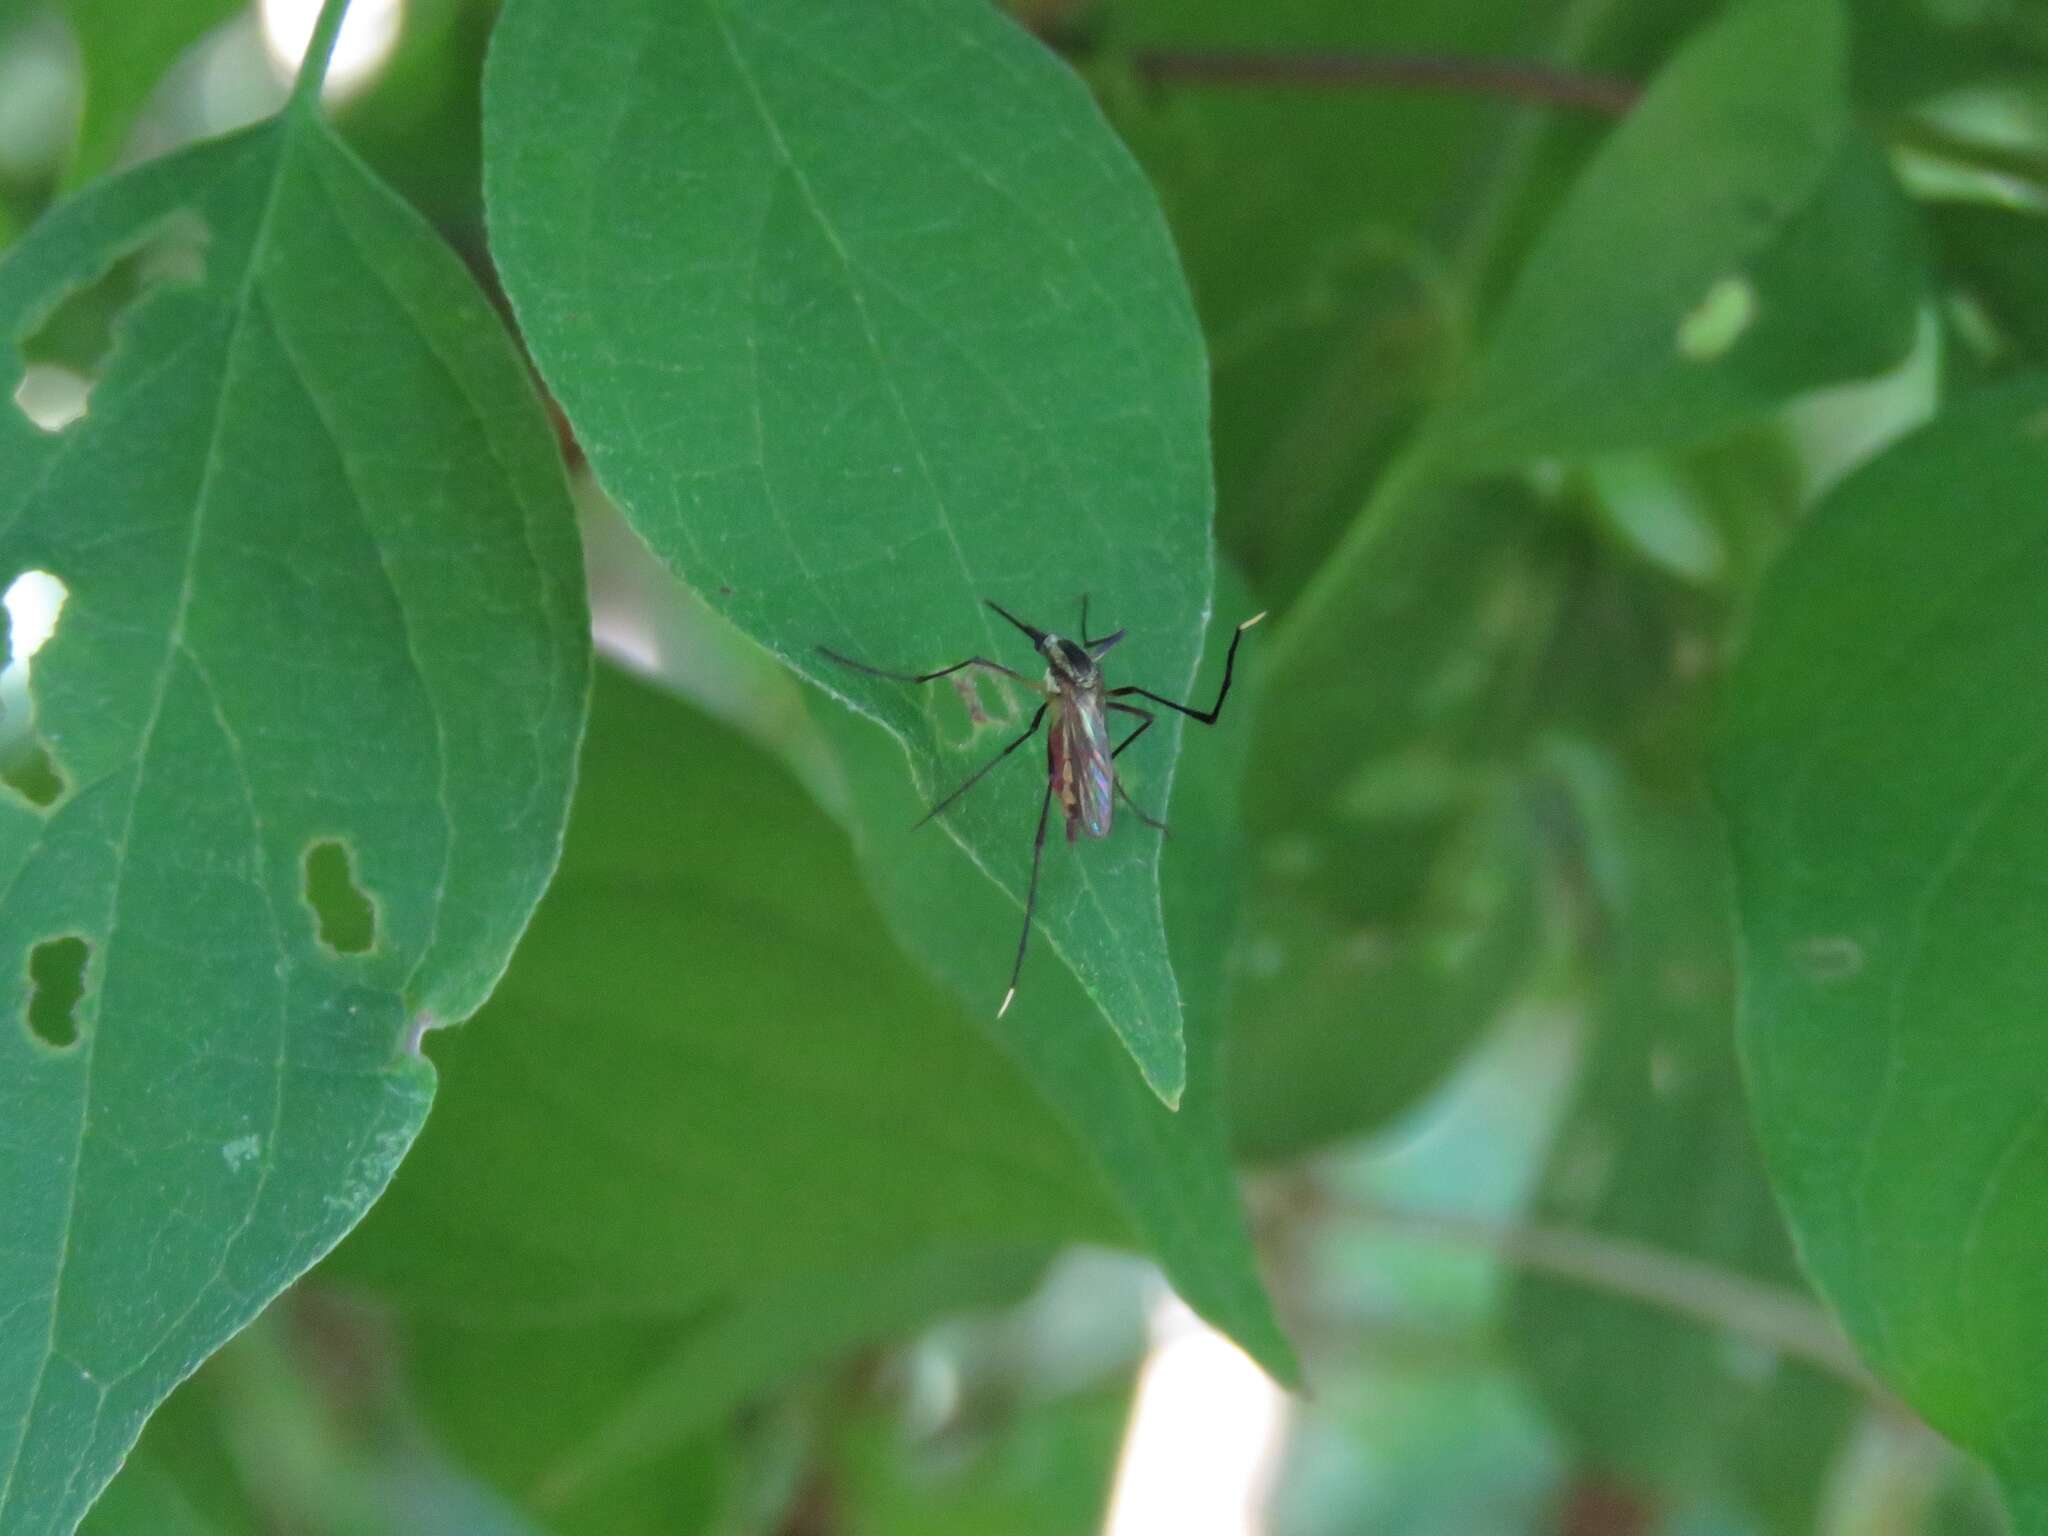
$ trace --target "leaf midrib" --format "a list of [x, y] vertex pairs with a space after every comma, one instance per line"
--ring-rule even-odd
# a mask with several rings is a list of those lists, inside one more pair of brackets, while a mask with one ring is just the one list
[[[911, 447], [931, 501], [969, 591], [981, 590], [955, 529], [920, 434], [880, 344], [851, 253], [795, 157], [754, 74], [745, 61], [722, 0], [705, 0], [705, 10], [717, 29], [733, 67], [778, 158], [838, 262], [846, 290], [854, 304], [874, 367], [886, 388], [899, 423]], [[1152, 1020], [1158, 1039], [1178, 1042], [1181, 1079], [1172, 1097], [1176, 1103], [1185, 1079], [1185, 1044], [1179, 1027], [1183, 1012], [1177, 978], [1169, 961], [1159, 971], [1167, 983], [1166, 1018]], [[1022, 908], [1023, 904], [972, 844], [949, 826], [947, 833], [991, 882]], [[1103, 931], [1115, 934], [1121, 932], [1083, 864], [1080, 883]], [[1054, 927], [1048, 927], [1044, 939], [1105, 1013], [1085, 970], [1077, 967]], [[1155, 907], [1162, 907], [1156, 855], [1150, 862]], [[986, 611], [976, 613], [991, 648], [997, 639]], [[1131, 994], [1142, 1005], [1147, 989], [1127, 970]], [[753, 394], [757, 422], [761, 414], [758, 374]], [[1154, 1081], [1151, 1063], [1138, 1062], [1148, 1082]], [[1113, 1017], [1107, 1020], [1120, 1037], [1130, 1038]], [[764, 241], [756, 240], [755, 274]], [[771, 499], [764, 462], [761, 470], [763, 485]], [[1119, 953], [1130, 953], [1129, 945], [1118, 945]], [[1170, 802], [1171, 769], [1166, 786]], [[1164, 1093], [1166, 1084], [1154, 1083]]]
[[[226, 401], [233, 388], [236, 359], [240, 355], [258, 273], [266, 250], [298, 119], [288, 111], [270, 130], [278, 140], [259, 218], [233, 300], [232, 321], [223, 348], [222, 378], [208, 440], [206, 465], [194, 503], [177, 604], [156, 679], [150, 708], [132, 762], [135, 777], [118, 841], [100, 958], [102, 984], [110, 966], [127, 867], [127, 853], [150, 753], [178, 652], [185, 648], [184, 631], [193, 595], [193, 579], [204, 532], [205, 514], [221, 464], [220, 446], [227, 418]], [[51, 1361], [55, 1357], [65, 1280], [71, 1256], [86, 1133], [88, 1128], [98, 1036], [95, 1030], [79, 1042], [83, 1055], [77, 1122], [63, 1216], [58, 1260], [50, 1291], [46, 1341], [0, 1488], [0, 1517], [5, 1517]], [[60, 1501], [67, 1499], [86, 1458], [77, 1459]], [[100, 1387], [98, 1418], [116, 1381]], [[243, 1221], [253, 1217], [253, 1203]]]

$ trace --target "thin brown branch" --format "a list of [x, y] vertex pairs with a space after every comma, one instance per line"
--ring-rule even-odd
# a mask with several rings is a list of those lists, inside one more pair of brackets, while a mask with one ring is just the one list
[[1250, 51], [1191, 49], [1150, 49], [1137, 52], [1133, 64], [1141, 77], [1154, 84], [1323, 89], [1386, 89], [1470, 95], [1515, 100], [1617, 116], [1626, 113], [1640, 97], [1640, 88], [1632, 82], [1522, 61], [1447, 55], [1333, 51]]

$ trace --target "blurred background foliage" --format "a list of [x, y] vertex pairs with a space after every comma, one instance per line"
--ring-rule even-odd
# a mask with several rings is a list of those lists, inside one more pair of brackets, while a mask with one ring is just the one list
[[[2048, 9], [2031, 1], [1854, 0], [1840, 130], [1869, 149], [1769, 270], [1819, 303], [1840, 251], [1872, 240], [1853, 356], [1799, 350], [1738, 411], [1698, 406], [1703, 432], [1624, 431], [1524, 470], [1488, 462], [1486, 402], [1458, 405], [1498, 326], [1542, 336], [1545, 274], [1606, 215], [1580, 173], [1717, 0], [1472, 0], [1451, 6], [1322, 0], [1014, 0], [1018, 16], [1081, 71], [1161, 192], [1213, 357], [1219, 545], [1260, 606], [1318, 616], [1265, 658], [1244, 791], [1251, 878], [1230, 966], [1229, 1099], [1267, 1277], [1314, 1391], [1290, 1404], [1261, 1526], [1279, 1536], [1350, 1532], [1970, 1533], [2002, 1528], [1982, 1477], [1868, 1380], [1802, 1282], [1756, 1152], [1734, 1052], [1729, 877], [1703, 765], [1724, 665], [1772, 554], [1818, 494], [1957, 390], [2048, 359]], [[1161, 1290], [1150, 1269], [1107, 1254], [1131, 1235], [1068, 1132], [891, 940], [836, 827], [849, 793], [832, 737], [796, 684], [661, 573], [587, 482], [581, 485], [600, 639], [664, 692], [610, 671], [600, 683], [567, 863], [503, 989], [474, 1024], [433, 1049], [445, 1086], [423, 1142], [362, 1232], [172, 1398], [89, 1523], [94, 1532], [1080, 1533], [1100, 1529]], [[0, 0], [0, 241], [90, 176], [273, 109], [284, 88], [257, 13], [224, 0]], [[409, 0], [391, 53], [334, 108], [346, 137], [492, 283], [481, 222], [478, 100], [489, 0]], [[109, 342], [90, 302], [40, 334], [41, 357], [88, 373]], [[1472, 475], [1417, 475], [1418, 428], [1463, 419]], [[921, 1111], [942, 1095], [1004, 1131], [962, 1155]], [[728, 1028], [676, 1050], [661, 1013], [682, 988]], [[1733, 57], [1707, 94], [1802, 61]], [[1318, 73], [1335, 58], [1421, 65], [1347, 80]], [[575, 1124], [580, 1167], [533, 1127]], [[1275, 74], [1232, 77], [1251, 53], [1293, 59]], [[1518, 63], [1513, 81], [1456, 67], [1470, 58]], [[767, 1056], [804, 1063], [797, 1091]]]

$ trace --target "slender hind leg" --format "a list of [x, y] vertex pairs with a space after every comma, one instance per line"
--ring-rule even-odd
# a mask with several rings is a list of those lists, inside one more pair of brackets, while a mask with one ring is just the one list
[[[977, 656], [922, 674], [900, 673], [874, 667], [854, 660], [821, 645], [817, 650], [833, 662], [853, 670], [895, 681], [918, 685], [930, 683], [972, 667], [979, 667], [1014, 679], [1037, 691], [1039, 686], [1035, 681], [1008, 667]], [[938, 815], [973, 787], [984, 775], [1036, 733], [1050, 704], [1042, 703], [1025, 731], [989, 760], [976, 769], [960, 784], [934, 804], [913, 826], [921, 826]]]
[[981, 667], [1035, 687], [1035, 682], [1016, 670], [977, 655], [942, 668], [920, 674], [903, 673], [875, 667], [852, 659], [821, 645], [816, 650], [835, 663], [856, 671], [890, 680], [917, 685], [926, 684], [971, 667]]
[[1035, 735], [1049, 707], [1050, 701], [1041, 703], [1026, 730], [1010, 742], [996, 754], [977, 768], [961, 783], [932, 806], [913, 826], [913, 830], [931, 820], [968, 792], [986, 774], [1015, 750]]
[[1205, 711], [1167, 698], [1140, 687], [1130, 686], [1107, 690], [1107, 698], [1117, 698], [1135, 695], [1172, 709], [1206, 725], [1215, 724], [1231, 686], [1236, 653], [1245, 631], [1262, 620], [1266, 614], [1262, 612], [1238, 624], [1227, 653], [1224, 676], [1215, 704]]
[[1129, 794], [1119, 776], [1115, 781], [1116, 792], [1122, 799], [1131, 812], [1140, 822], [1164, 835], [1170, 835], [1170, 828], [1167, 823], [1152, 816], [1138, 806]]
[[1034, 841], [1033, 856], [1023, 925], [1008, 989], [996, 1016], [1003, 1017], [1014, 998], [1034, 919], [1036, 898], [1051, 801], [1053, 797], [1053, 784], [1049, 781], [1043, 799]]
[[[1121, 743], [1114, 748], [1111, 755], [1113, 760], [1148, 730], [1158, 718], [1153, 712], [1135, 706], [1111, 701], [1106, 707], [1121, 713], [1140, 717], [1140, 722]], [[1150, 815], [1140, 808], [1129, 794], [1120, 776], [1115, 779], [1116, 790], [1130, 810], [1141, 822], [1165, 835], [1171, 835], [1168, 824]]]

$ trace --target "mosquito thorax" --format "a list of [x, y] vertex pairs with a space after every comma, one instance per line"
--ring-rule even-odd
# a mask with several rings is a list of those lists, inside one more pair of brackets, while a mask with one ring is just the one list
[[1057, 686], [1080, 687], [1090, 686], [1097, 680], [1098, 670], [1095, 661], [1083, 647], [1056, 635], [1046, 634], [1040, 643], [1040, 650], [1049, 663], [1048, 683]]

